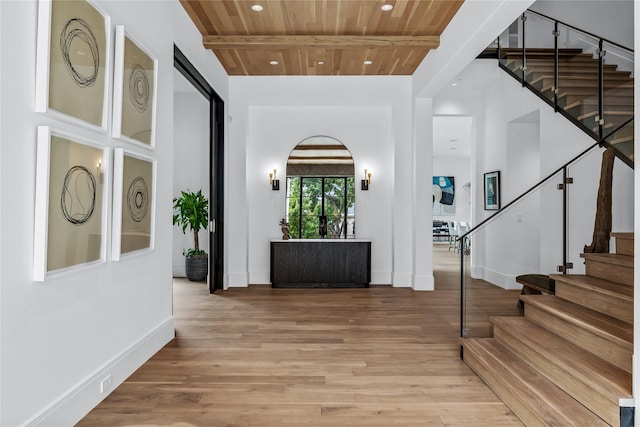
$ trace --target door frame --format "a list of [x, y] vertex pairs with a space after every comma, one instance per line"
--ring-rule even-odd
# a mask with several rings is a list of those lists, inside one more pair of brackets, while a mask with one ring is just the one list
[[210, 184], [209, 189], [209, 218], [210, 222], [209, 231], [209, 293], [224, 289], [223, 281], [224, 277], [224, 163], [224, 102], [207, 81], [176, 45], [174, 43], [174, 67], [208, 100], [210, 107], [210, 126], [209, 141], [210, 151], [209, 178]]

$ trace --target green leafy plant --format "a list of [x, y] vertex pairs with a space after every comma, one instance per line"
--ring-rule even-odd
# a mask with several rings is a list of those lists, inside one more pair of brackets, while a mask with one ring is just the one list
[[198, 232], [202, 229], [206, 229], [208, 224], [208, 200], [199, 189], [197, 193], [186, 191], [181, 191], [181, 196], [173, 199], [173, 224], [181, 226], [183, 233], [187, 234], [187, 228], [193, 232], [194, 240], [194, 249], [186, 249], [182, 252], [187, 258], [194, 257], [206, 257], [206, 252], [200, 249], [199, 245]]

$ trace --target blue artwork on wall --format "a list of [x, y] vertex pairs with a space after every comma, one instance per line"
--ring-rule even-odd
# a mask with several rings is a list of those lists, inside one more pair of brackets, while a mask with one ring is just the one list
[[433, 183], [432, 188], [433, 198], [432, 211], [434, 216], [449, 215], [455, 215], [455, 192], [454, 177], [440, 176], [433, 176]]

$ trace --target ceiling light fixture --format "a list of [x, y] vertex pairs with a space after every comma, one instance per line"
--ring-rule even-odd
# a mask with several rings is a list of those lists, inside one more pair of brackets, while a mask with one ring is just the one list
[[370, 60], [366, 60], [362, 63], [365, 65], [371, 65], [373, 62]]
[[278, 61], [274, 60], [270, 61], [270, 64], [273, 65], [278, 65], [279, 63]]
[[260, 12], [263, 11], [264, 7], [262, 5], [258, 4], [255, 4], [251, 6], [251, 9], [256, 12]]
[[323, 61], [317, 61], [317, 64], [320, 65], [324, 65], [325, 62]]
[[390, 11], [392, 10], [394, 6], [390, 4], [385, 4], [381, 6], [381, 10], [387, 12], [385, 11]]
[[458, 85], [458, 83], [456, 82], [452, 83], [451, 82], [451, 86], [455, 86], [454, 87]]

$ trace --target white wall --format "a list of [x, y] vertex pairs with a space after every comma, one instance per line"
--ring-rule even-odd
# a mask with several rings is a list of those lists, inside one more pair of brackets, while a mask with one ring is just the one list
[[[67, 124], [45, 114], [34, 114], [34, 97], [37, 21], [37, 1], [2, 1], [0, 5], [0, 38], [2, 57], [0, 109], [2, 113], [0, 179], [3, 184], [0, 200], [2, 206], [9, 204], [14, 207], [2, 213], [0, 227], [2, 238], [0, 244], [0, 325], [1, 425], [72, 425], [173, 336], [171, 264], [172, 228], [170, 219], [173, 184], [173, 54], [174, 32], [187, 56], [201, 60], [201, 39], [177, 2], [154, 1], [96, 2], [111, 18], [111, 25], [123, 24], [159, 60], [158, 73], [156, 148], [152, 150], [130, 146], [102, 132]], [[35, 135], [37, 125], [49, 125], [57, 129], [68, 129], [111, 149], [123, 146], [149, 155], [157, 160], [155, 250], [113, 262], [108, 259], [102, 264], [37, 283], [32, 281], [35, 164], [36, 160]], [[211, 53], [207, 59], [198, 63], [210, 66], [208, 74], [226, 96], [226, 83]], [[100, 393], [99, 382], [111, 374], [111, 384], [104, 393]]]
[[245, 286], [250, 283], [269, 283], [269, 239], [282, 237], [277, 223], [285, 216], [285, 187], [281, 181], [281, 191], [271, 191], [267, 174], [275, 167], [283, 181], [286, 161], [291, 150], [305, 138], [316, 135], [327, 135], [340, 141], [350, 150], [355, 162], [356, 177], [366, 168], [372, 172], [372, 183], [368, 192], [356, 189], [357, 238], [372, 239], [372, 283], [392, 283], [397, 286], [411, 286], [413, 273], [412, 248], [412, 160], [410, 77], [344, 77], [282, 78], [230, 78], [232, 96], [228, 172], [233, 189], [228, 199], [229, 286]]
[[529, 7], [533, 10], [576, 27], [590, 32], [632, 49], [634, 45], [633, 34], [634, 21], [633, 10], [634, 4], [633, 0], [608, 0], [604, 1], [582, 0], [538, 0]]
[[[596, 141], [589, 137], [511, 77], [499, 70], [491, 60], [475, 60], [461, 75], [463, 84], [445, 90], [434, 99], [434, 112], [472, 115], [477, 121], [475, 172], [471, 180], [475, 198], [472, 223], [478, 224], [495, 212], [483, 210], [483, 174], [490, 171], [501, 170], [502, 206]], [[562, 234], [562, 193], [554, 189], [561, 178], [555, 178], [540, 191], [507, 211], [499, 220], [491, 222], [473, 237], [471, 254], [474, 275], [504, 287], [515, 287], [514, 277], [519, 274], [542, 272], [547, 274], [554, 271], [562, 261], [561, 242]], [[601, 153], [597, 153], [570, 169], [570, 176], [574, 176], [575, 184], [570, 186], [570, 260], [576, 268], [571, 273], [580, 273], [582, 266], [579, 255], [584, 245], [591, 242]], [[630, 198], [633, 172], [618, 161], [616, 165], [614, 204], [614, 230], [630, 230], [633, 222]], [[468, 80], [468, 76], [484, 76], [474, 84]], [[465, 89], [464, 82], [469, 82], [469, 87]], [[530, 148], [523, 152], [526, 143]]]
[[[190, 93], [177, 91], [174, 95], [174, 137], [175, 145], [173, 161], [174, 170], [173, 191], [173, 197], [179, 197], [182, 191], [191, 191], [196, 192], [200, 189], [207, 198], [209, 194], [209, 160], [210, 108], [208, 100], [201, 94], [195, 90]], [[185, 260], [182, 250], [194, 247], [193, 232], [189, 230], [183, 234], [181, 227], [175, 226], [173, 232], [173, 277], [185, 277]], [[199, 234], [199, 242], [200, 248], [208, 251], [209, 245], [209, 233], [203, 230]], [[175, 78], [185, 79], [181, 75]]]

